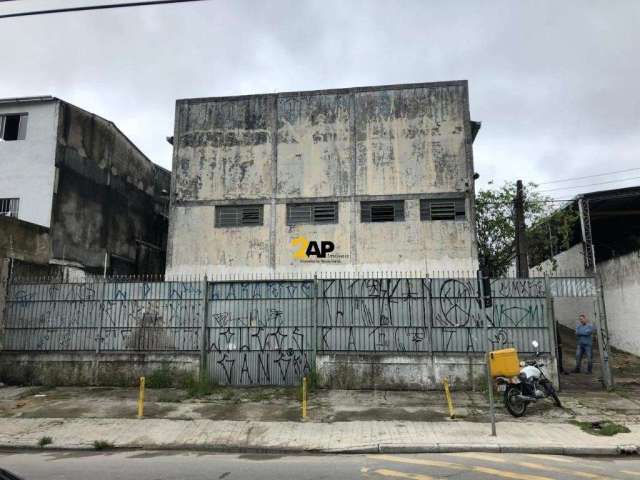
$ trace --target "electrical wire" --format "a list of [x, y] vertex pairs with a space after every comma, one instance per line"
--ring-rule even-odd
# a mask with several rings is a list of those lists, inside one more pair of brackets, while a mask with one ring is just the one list
[[590, 175], [579, 177], [568, 178], [564, 179], [554, 180], [546, 182], [541, 182], [537, 185], [544, 185], [549, 184], [560, 183], [569, 181], [586, 179], [591, 178], [603, 176], [613, 175], [614, 174], [623, 173], [640, 170], [640, 166], [636, 168], [632, 168], [623, 170], [614, 171], [603, 173]]
[[80, 7], [58, 8], [54, 9], [20, 12], [0, 15], [0, 19], [39, 15], [85, 11], [135, 7], [182, 3], [190, 2], [207, 1], [209, 0], [151, 0], [153, 1], [139, 2], [133, 2], [97, 5]]
[[563, 187], [538, 191], [541, 193], [557, 191], [588, 187], [593, 186], [609, 184], [614, 183], [625, 182], [627, 181], [640, 179], [640, 175], [636, 177], [631, 177], [624, 179], [613, 180], [602, 182], [593, 183], [581, 185]]

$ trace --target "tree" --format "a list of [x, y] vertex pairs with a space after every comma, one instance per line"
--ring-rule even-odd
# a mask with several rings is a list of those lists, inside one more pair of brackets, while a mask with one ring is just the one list
[[[479, 257], [485, 260], [491, 276], [504, 276], [513, 263], [515, 248], [514, 202], [516, 194], [516, 182], [506, 182], [500, 187], [492, 187], [478, 192], [476, 196], [476, 219]], [[569, 247], [578, 218], [576, 207], [572, 203], [556, 209], [557, 203], [536, 190], [537, 185], [530, 183], [524, 186], [525, 199], [524, 203], [525, 223], [527, 231], [529, 254], [529, 264], [535, 266], [546, 260], [550, 260], [554, 271], [556, 267], [554, 255]]]

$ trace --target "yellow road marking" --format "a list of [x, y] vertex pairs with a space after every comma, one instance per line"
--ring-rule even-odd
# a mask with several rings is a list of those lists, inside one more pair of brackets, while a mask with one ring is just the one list
[[473, 471], [484, 473], [500, 477], [519, 480], [553, 480], [548, 477], [544, 477], [522, 473], [500, 470], [495, 469], [486, 467], [472, 467]]
[[471, 466], [443, 461], [423, 459], [418, 459], [407, 457], [400, 457], [389, 455], [370, 455], [367, 457], [374, 459], [393, 462], [417, 465], [436, 467], [478, 472], [500, 477], [518, 480], [553, 480], [548, 477], [527, 474], [503, 470], [499, 470], [487, 467]]
[[[557, 462], [564, 463], [572, 463], [572, 464], [576, 463], [576, 459], [568, 457], [554, 456], [550, 455], [538, 454], [527, 454], [527, 456], [534, 458], [541, 459], [545, 459]], [[601, 470], [604, 470], [605, 468], [599, 465], [592, 464], [588, 464], [589, 468]]]
[[523, 467], [532, 469], [543, 470], [556, 473], [560, 473], [587, 478], [596, 479], [604, 479], [609, 477], [603, 477], [599, 475], [570, 469], [565, 469], [551, 466], [547, 466], [534, 463], [526, 462], [513, 462], [516, 464]]
[[628, 474], [629, 475], [640, 476], [640, 471], [621, 470], [620, 470], [620, 473]]
[[380, 469], [373, 472], [379, 475], [389, 477], [409, 479], [414, 480], [433, 480], [433, 478], [427, 475], [411, 473], [402, 472], [393, 470], [385, 469]]
[[374, 459], [400, 463], [410, 464], [444, 468], [467, 470], [469, 468], [464, 465], [443, 461], [423, 459], [418, 459], [407, 457], [400, 457], [389, 455], [383, 455], [370, 455], [369, 457]]
[[527, 454], [527, 456], [540, 459], [546, 459], [558, 462], [565, 463], [576, 463], [576, 460], [571, 458], [556, 456], [540, 454]]
[[507, 463], [507, 460], [499, 457], [494, 456], [490, 454], [486, 454], [479, 452], [462, 452], [460, 453], [450, 453], [445, 455], [464, 457], [462, 458], [470, 458], [480, 460], [484, 460], [493, 462], [498, 463]]

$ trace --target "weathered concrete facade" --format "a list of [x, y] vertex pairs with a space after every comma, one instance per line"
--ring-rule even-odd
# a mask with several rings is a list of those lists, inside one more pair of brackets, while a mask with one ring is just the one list
[[[47, 259], [25, 260], [25, 242], [20, 255], [15, 246], [8, 257], [41, 265], [54, 265], [52, 272], [63, 268], [98, 273], [103, 271], [106, 259], [108, 272], [114, 274], [163, 273], [165, 264], [168, 194], [170, 187], [170, 173], [153, 163], [111, 122], [54, 97], [31, 97], [0, 100], [0, 117], [19, 114], [24, 117], [20, 139], [0, 142], [0, 162], [6, 170], [0, 181], [0, 199], [15, 199], [19, 201], [17, 220], [36, 223], [48, 231]], [[0, 244], [10, 242], [9, 230], [0, 231]], [[37, 234], [30, 242], [40, 241]], [[23, 231], [31, 224], [25, 224]]]
[[[275, 271], [362, 270], [432, 271], [437, 270], [472, 270], [478, 265], [475, 240], [472, 141], [478, 126], [469, 117], [467, 81], [448, 82], [248, 96], [181, 100], [177, 101], [167, 269], [167, 273], [271, 273]], [[216, 209], [232, 205], [258, 205], [262, 213], [261, 225], [216, 227]], [[288, 204], [334, 204], [338, 215], [332, 222], [289, 223]], [[421, 221], [420, 200], [442, 199], [463, 201], [464, 218]], [[361, 201], [402, 202], [401, 221], [361, 222]], [[310, 257], [298, 258], [294, 252], [310, 241], [331, 241], [335, 249], [324, 259]]]

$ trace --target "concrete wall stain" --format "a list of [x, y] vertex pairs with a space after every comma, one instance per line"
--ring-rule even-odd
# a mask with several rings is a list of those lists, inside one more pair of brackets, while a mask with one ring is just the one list
[[[292, 260], [289, 243], [296, 235], [322, 235], [336, 244], [344, 261], [329, 268], [353, 270], [389, 269], [404, 270], [471, 270], [477, 266], [474, 219], [473, 167], [466, 81], [413, 85], [184, 100], [177, 101], [170, 231], [167, 273], [256, 272], [321, 269], [324, 265], [301, 265]], [[419, 222], [419, 195], [455, 194], [467, 198], [468, 221], [454, 222]], [[332, 225], [286, 225], [286, 203], [292, 199], [299, 201], [339, 201], [340, 222]], [[216, 205], [249, 202], [265, 203], [264, 228], [215, 229], [212, 225]], [[359, 218], [359, 200], [376, 196], [390, 198], [406, 196], [407, 221], [390, 224], [362, 224]], [[255, 254], [255, 249], [269, 254]]]

